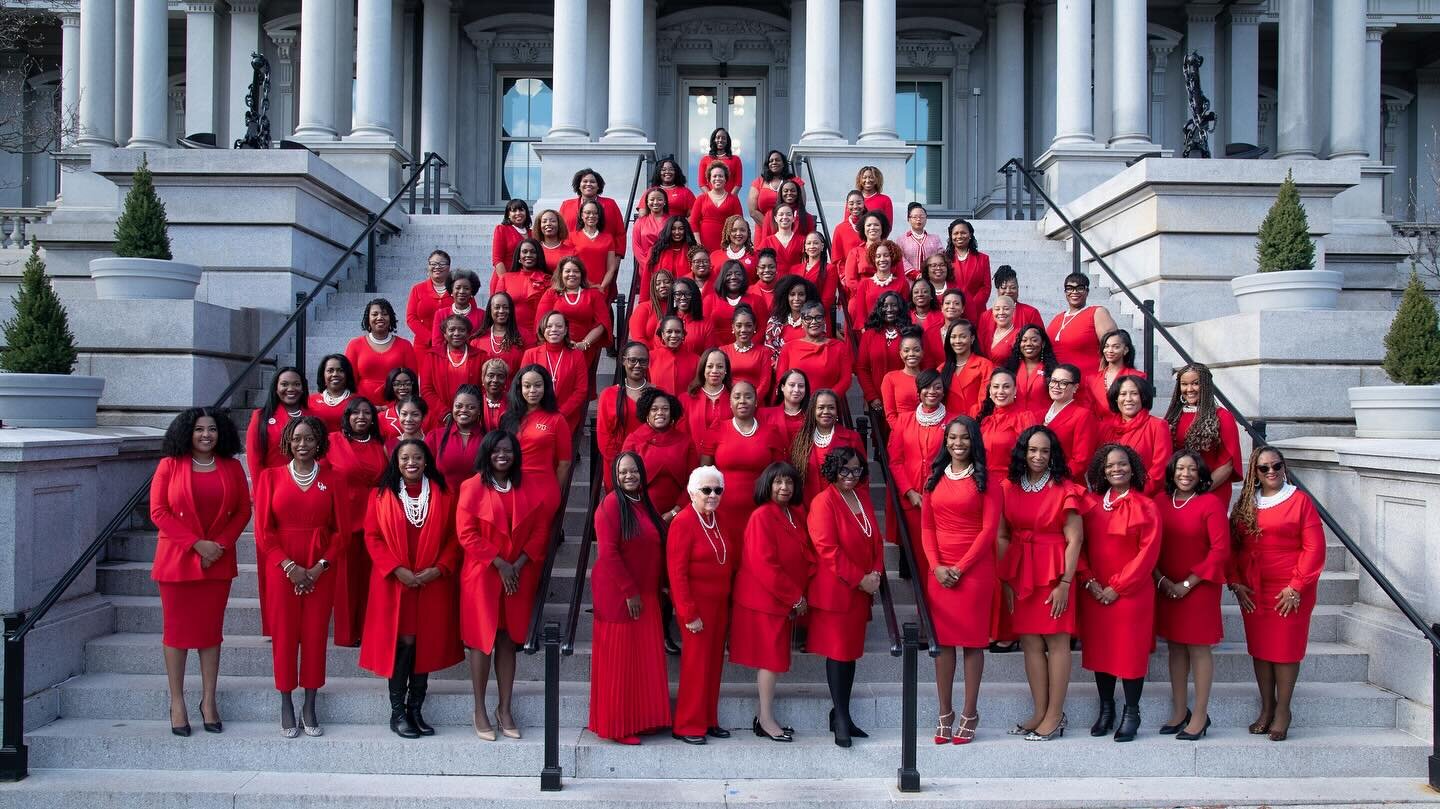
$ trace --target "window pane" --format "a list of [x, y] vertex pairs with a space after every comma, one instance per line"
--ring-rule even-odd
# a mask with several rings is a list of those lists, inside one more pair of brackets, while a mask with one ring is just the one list
[[906, 202], [917, 201], [927, 205], [938, 205], [942, 203], [943, 182], [942, 177], [944, 164], [941, 158], [941, 146], [917, 146], [913, 156], [906, 164]]
[[755, 87], [727, 87], [727, 127], [732, 139], [732, 151], [741, 158], [744, 166], [758, 166], [764, 154], [755, 150], [760, 147], [757, 141], [758, 109], [756, 91]]
[[539, 160], [530, 142], [509, 142], [504, 144], [502, 158], [502, 198], [507, 199], [517, 198], [531, 200], [537, 199], [540, 192], [540, 169]]
[[915, 118], [916, 140], [939, 141], [943, 139], [943, 120], [942, 115], [943, 99], [942, 84], [938, 82], [917, 82], [916, 87], [916, 111]]
[[916, 152], [906, 166], [906, 201], [918, 201], [928, 205], [943, 205], [943, 148], [944, 134], [944, 82], [930, 81], [897, 81], [897, 129], [901, 138], [908, 144], [916, 147]]
[[[714, 86], [708, 87], [693, 86], [688, 88], [686, 102], [686, 133], [685, 137], [686, 157], [686, 173], [688, 178], [697, 178], [699, 159], [709, 151], [709, 136], [717, 125], [718, 116], [717, 103], [717, 90]], [[703, 186], [705, 181], [701, 178], [691, 181]]]
[[907, 141], [920, 139], [916, 133], [915, 119], [916, 103], [916, 96], [914, 92], [915, 82], [898, 82], [897, 87], [896, 112], [898, 133], [900, 138]]
[[541, 138], [548, 132], [551, 124], [552, 100], [550, 87], [546, 79], [534, 77], [510, 78], [505, 80], [502, 107], [502, 137], [513, 138]]

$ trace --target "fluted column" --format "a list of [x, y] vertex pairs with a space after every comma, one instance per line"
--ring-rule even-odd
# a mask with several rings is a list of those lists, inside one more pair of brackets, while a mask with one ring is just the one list
[[863, 39], [863, 67], [861, 127], [857, 141], [890, 143], [898, 140], [896, 124], [896, 0], [864, 0], [862, 21]]
[[223, 145], [228, 145], [246, 134], [245, 103], [253, 77], [251, 54], [260, 49], [260, 26], [258, 10], [259, 0], [229, 0], [229, 46], [228, 101], [227, 108], [220, 114], [220, 120], [225, 123], [225, 137]]
[[168, 132], [168, 10], [166, 0], [135, 0], [133, 20], [134, 32], [134, 70], [132, 84], [132, 117], [131, 136], [128, 143], [129, 148], [163, 148], [169, 145]]
[[420, 149], [419, 159], [427, 152], [434, 152], [453, 162], [454, 154], [448, 154], [451, 102], [449, 98], [452, 32], [450, 0], [424, 0], [423, 9], [422, 34]]
[[79, 120], [79, 137], [76, 143], [83, 147], [114, 147], [114, 120], [115, 0], [81, 0]]
[[1058, 0], [1056, 94], [1056, 128], [1052, 146], [1090, 144], [1094, 142], [1091, 74], [1092, 70], [1092, 23], [1091, 0]]
[[117, 145], [126, 144], [130, 138], [132, 119], [133, 43], [133, 26], [134, 0], [117, 0], [114, 36], [115, 42], [114, 99], [115, 103], [114, 122], [114, 137]]
[[393, 0], [359, 0], [357, 24], [357, 50], [355, 104], [351, 136], [353, 139], [394, 141], [394, 124], [391, 120], [392, 100], [392, 39], [394, 35]]
[[1259, 130], [1259, 84], [1258, 33], [1259, 12], [1253, 8], [1233, 6], [1229, 9], [1228, 87], [1227, 100], [1229, 111], [1228, 122], [1222, 117], [1229, 142], [1258, 144], [1260, 139]]
[[798, 141], [805, 130], [805, 117], [803, 100], [806, 96], [806, 0], [792, 0], [790, 7], [790, 53], [788, 61], [790, 65], [788, 95], [790, 100], [788, 137], [793, 141]]
[[334, 54], [338, 19], [337, 0], [302, 0], [300, 37], [301, 49], [298, 123], [294, 133], [295, 140], [334, 141], [338, 134], [334, 118], [336, 107], [336, 65]]
[[990, 170], [995, 170], [1011, 158], [1024, 156], [1024, 82], [1026, 53], [1024, 17], [1025, 5], [1023, 0], [1000, 0], [996, 5], [996, 34], [993, 47], [997, 58], [994, 82], [994, 93], [991, 105], [994, 117], [995, 160]]
[[588, 0], [554, 0], [554, 25], [552, 71], [552, 125], [545, 140], [587, 140], [589, 136], [585, 123], [586, 113], [585, 78], [586, 54], [586, 23], [588, 15]]
[[1311, 3], [1300, 0], [1280, 0], [1278, 91], [1277, 156], [1301, 159], [1314, 159], [1317, 152], [1313, 133], [1311, 115], [1311, 100], [1313, 80], [1313, 24]]
[[1378, 116], [1378, 85], [1375, 89], [1376, 104], [1370, 105], [1371, 93], [1366, 81], [1366, 0], [1332, 0], [1330, 51], [1331, 60], [1330, 101], [1330, 158], [1362, 159], [1367, 157], [1366, 134], [1366, 120]]
[[1113, 64], [1114, 86], [1111, 145], [1149, 145], [1147, 110], [1149, 102], [1147, 55], [1148, 43], [1146, 0], [1113, 0]]
[[840, 35], [839, 18], [840, 0], [806, 0], [806, 23], [805, 73], [808, 82], [805, 90], [805, 123], [800, 142], [832, 142], [842, 140], [839, 124], [839, 109], [840, 103], [839, 80], [840, 61], [839, 56]]
[[185, 67], [186, 85], [185, 134], [217, 131], [217, 117], [216, 84], [218, 75], [215, 0], [191, 0], [187, 3]]
[[80, 63], [80, 14], [72, 12], [60, 13], [62, 54], [61, 61], [61, 119], [63, 123], [62, 130], [66, 136], [63, 146], [73, 145], [77, 134], [72, 123], [78, 111]]
[[641, 40], [644, 24], [644, 0], [611, 0], [609, 20], [608, 77], [608, 125], [602, 138], [607, 141], [644, 141], [644, 95], [637, 83], [644, 76], [644, 59], [647, 49]]

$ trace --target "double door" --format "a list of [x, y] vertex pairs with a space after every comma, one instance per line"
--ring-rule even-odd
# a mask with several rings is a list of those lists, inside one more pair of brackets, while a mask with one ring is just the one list
[[755, 176], [766, 149], [762, 141], [765, 128], [760, 100], [764, 98], [764, 80], [759, 78], [715, 78], [696, 77], [681, 80], [684, 103], [679, 129], [683, 139], [683, 149], [677, 150], [677, 158], [683, 153], [685, 172], [692, 188], [698, 189], [704, 185], [704, 178], [698, 176], [699, 160], [708, 153], [711, 133], [718, 127], [726, 129], [731, 136], [733, 153], [740, 156], [746, 169], [747, 181]]

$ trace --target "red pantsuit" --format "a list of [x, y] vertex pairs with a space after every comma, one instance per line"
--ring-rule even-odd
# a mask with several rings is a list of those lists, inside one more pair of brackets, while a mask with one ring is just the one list
[[453, 493], [458, 490], [463, 482], [476, 474], [475, 468], [479, 447], [484, 435], [478, 424], [472, 424], [468, 438], [461, 435], [452, 421], [427, 433], [425, 441], [434, 454], [436, 467]]
[[[360, 643], [370, 583], [371, 559], [364, 542], [364, 523], [358, 520], [358, 524], [352, 524], [352, 534], [345, 552], [334, 562], [335, 566], [332, 572], [336, 579], [335, 619], [334, 636], [337, 645], [352, 646]], [[388, 461], [388, 456], [381, 442], [373, 438], [366, 441], [356, 441], [346, 438], [342, 432], [330, 433], [326, 461], [339, 477], [342, 487], [346, 513], [358, 517], [365, 514], [368, 500], [374, 497], [376, 484]]]
[[[911, 503], [906, 493], [911, 490], [921, 493], [935, 457], [944, 447], [945, 424], [949, 416], [932, 426], [920, 425], [915, 410], [900, 413], [890, 434], [887, 448], [890, 462], [890, 472], [901, 501], [903, 514], [919, 571], [930, 570], [921, 539], [921, 509]], [[887, 538], [898, 542], [898, 533], [892, 530]]]
[[1162, 492], [1154, 497], [1161, 523], [1161, 548], [1157, 569], [1172, 582], [1183, 582], [1192, 574], [1200, 579], [1182, 599], [1174, 599], [1162, 594], [1156, 597], [1156, 634], [1170, 642], [1189, 645], [1215, 645], [1223, 639], [1221, 591], [1226, 579], [1225, 570], [1230, 558], [1230, 534], [1224, 506], [1215, 497], [1172, 495]]
[[758, 249], [769, 248], [775, 250], [777, 263], [777, 275], [782, 277], [796, 272], [804, 263], [803, 245], [806, 237], [797, 230], [792, 231], [789, 241], [785, 242], [780, 234], [767, 234], [762, 241], [758, 242]]
[[484, 358], [468, 346], [458, 354], [446, 345], [442, 344], [424, 354], [421, 368], [416, 369], [420, 375], [420, 395], [426, 402], [432, 415], [441, 414], [448, 415], [451, 411], [456, 392], [464, 384], [480, 386]]
[[[413, 285], [409, 291], [405, 308], [405, 321], [414, 338], [414, 345], [420, 350], [429, 350], [434, 316], [443, 304], [449, 306], [448, 292], [443, 285], [438, 288], [427, 277]], [[509, 258], [505, 262], [509, 267]]]
[[708, 191], [698, 195], [689, 215], [690, 224], [700, 244], [710, 251], [720, 250], [723, 245], [723, 226], [728, 217], [743, 215], [741, 204], [733, 194], [727, 194], [720, 203], [716, 203]]
[[307, 407], [310, 413], [320, 419], [325, 426], [327, 432], [334, 432], [340, 430], [343, 419], [344, 410], [348, 406], [352, 393], [343, 393], [341, 399], [333, 405], [327, 404], [324, 393], [318, 392], [310, 395], [307, 401]]
[[585, 414], [586, 406], [590, 398], [587, 360], [583, 352], [566, 346], [547, 342], [526, 350], [521, 359], [521, 365], [536, 364], [546, 368], [550, 375], [554, 388], [558, 408], [569, 423], [571, 434], [578, 428]]
[[556, 311], [565, 317], [569, 328], [569, 339], [574, 343], [584, 339], [596, 325], [604, 327], [604, 333], [592, 343], [586, 354], [588, 364], [592, 369], [613, 333], [613, 318], [606, 295], [600, 289], [591, 287], [572, 293], [563, 293], [550, 290], [541, 298], [540, 312]]
[[971, 353], [962, 364], [957, 366], [946, 388], [946, 407], [948, 412], [954, 415], [977, 415], [988, 394], [990, 378], [996, 365], [978, 353]]
[[986, 464], [991, 480], [999, 481], [1007, 476], [1012, 453], [1021, 433], [1039, 421], [1030, 413], [1022, 409], [1017, 403], [997, 408], [980, 422], [981, 433], [986, 455]]
[[[429, 511], [423, 526], [411, 525], [397, 494], [389, 490], [368, 497], [365, 534], [366, 546], [373, 561], [364, 636], [359, 657], [360, 666], [384, 678], [394, 674], [397, 641], [402, 636], [415, 636], [415, 661], [413, 673], [424, 674], [452, 666], [462, 659], [457, 615], [458, 575], [461, 557], [454, 526], [455, 493], [431, 484]], [[416, 574], [433, 566], [441, 571], [440, 577], [414, 589], [403, 586], [393, 574], [401, 566]], [[410, 487], [411, 496], [419, 494], [419, 485]]]
[[535, 409], [524, 416], [517, 431], [522, 457], [522, 470], [528, 485], [532, 480], [545, 479], [558, 497], [563, 497], [556, 471], [559, 463], [572, 460], [574, 454], [572, 429], [563, 414]]
[[1066, 608], [1058, 618], [1051, 618], [1051, 606], [1046, 603], [1053, 589], [1065, 574], [1066, 539], [1063, 530], [1068, 514], [1074, 512], [1083, 515], [1091, 506], [1085, 491], [1076, 484], [1066, 481], [1051, 481], [1039, 492], [1027, 492], [1019, 485], [1005, 479], [1002, 484], [1003, 515], [1009, 530], [1009, 547], [999, 566], [1000, 579], [1014, 589], [1014, 611], [1009, 617], [1010, 627], [1015, 634], [1074, 634], [1077, 626], [1075, 605], [1080, 594], [1080, 589], [1072, 584]]
[[700, 455], [713, 457], [713, 464], [724, 474], [725, 493], [716, 512], [737, 554], [741, 550], [739, 541], [750, 513], [754, 508], [752, 497], [756, 482], [769, 464], [786, 458], [788, 448], [781, 433], [771, 424], [755, 417], [751, 434], [747, 436], [739, 433], [732, 418], [720, 420], [712, 425], [703, 436], [692, 435], [699, 447]]
[[[1306, 493], [1286, 488], [1291, 492], [1283, 501], [1265, 508], [1257, 508], [1258, 535], [1245, 533], [1237, 537], [1238, 549], [1232, 560], [1230, 582], [1248, 585], [1256, 610], [1242, 614], [1249, 655], [1259, 660], [1284, 664], [1301, 662], [1305, 654], [1311, 615], [1316, 604], [1317, 584], [1325, 562], [1325, 540], [1323, 526], [1313, 503]], [[1276, 612], [1277, 596], [1286, 587], [1291, 587], [1301, 596], [1297, 610], [1283, 617]]]
[[[662, 638], [659, 604], [659, 593], [665, 562], [661, 534], [647, 517], [637, 514], [635, 535], [624, 539], [620, 535], [618, 494], [612, 492], [604, 497], [595, 515], [596, 559], [590, 580], [594, 613], [594, 637], [591, 667], [588, 728], [602, 738], [619, 739], [672, 724], [668, 674]], [[632, 618], [625, 603], [628, 598], [639, 598], [642, 605], [638, 618]]]
[[[1003, 505], [999, 479], [990, 477], [984, 492], [978, 490], [973, 476], [954, 481], [943, 473], [933, 490], [925, 493], [922, 505], [922, 541], [929, 566], [915, 575], [923, 576], [936, 640], [939, 645], [972, 648], [986, 648], [991, 637], [991, 611], [997, 589], [996, 538]], [[942, 586], [932, 573], [936, 566], [954, 567], [959, 574], [959, 581], [951, 587]]]
[[[880, 386], [883, 409], [887, 424], [893, 429], [900, 413], [914, 410], [919, 404], [919, 396], [916, 387], [916, 376], [902, 369], [889, 371], [883, 378]], [[950, 409], [947, 401], [947, 412]]]
[[[713, 163], [721, 163], [725, 165], [728, 171], [726, 188], [733, 196], [743, 185], [743, 165], [741, 157], [733, 154], [729, 155], [713, 156], [708, 153], [700, 157], [697, 174], [697, 180], [701, 188], [708, 188], [708, 168]], [[699, 196], [705, 196], [703, 191]]]
[[694, 392], [685, 394], [680, 397], [683, 404], [684, 416], [683, 428], [687, 431], [698, 448], [705, 435], [722, 421], [729, 420], [733, 415], [730, 403], [730, 388], [723, 389], [713, 398], [701, 388]]
[[607, 387], [598, 395], [595, 428], [595, 433], [602, 460], [604, 481], [607, 488], [613, 485], [612, 468], [614, 459], [619, 455], [626, 438], [644, 423], [642, 415], [637, 412], [636, 402], [626, 391], [626, 383]]
[[783, 673], [790, 669], [793, 608], [805, 594], [815, 567], [815, 556], [809, 541], [804, 510], [798, 507], [782, 507], [771, 502], [760, 506], [751, 514], [744, 533], [744, 551], [734, 585], [734, 603], [731, 620], [730, 660], [739, 665]]
[[821, 343], [812, 342], [807, 338], [787, 341], [781, 351], [776, 370], [777, 380], [792, 368], [801, 370], [807, 377], [812, 395], [819, 390], [828, 388], [836, 392], [843, 402], [847, 394], [851, 382], [853, 362], [849, 346], [842, 340], [827, 338]]
[[1120, 416], [1112, 414], [1112, 418], [1102, 426], [1102, 443], [1119, 443], [1130, 447], [1137, 453], [1144, 465], [1147, 483], [1145, 489], [1146, 493], [1152, 495], [1164, 489], [1165, 470], [1172, 452], [1169, 426], [1166, 421], [1147, 412], [1142, 412], [1127, 422]]
[[899, 355], [900, 338], [899, 329], [868, 329], [861, 333], [854, 368], [864, 402], [883, 400], [881, 389], [886, 374], [904, 367]]
[[[461, 485], [455, 525], [464, 556], [459, 581], [460, 603], [459, 632], [465, 646], [492, 654], [498, 632], [503, 630], [514, 643], [525, 644], [541, 573], [560, 502], [554, 490], [524, 477], [524, 485], [511, 484], [503, 493], [477, 475]], [[523, 553], [527, 560], [519, 571], [519, 586], [514, 594], [506, 594], [499, 572], [493, 562], [498, 558], [513, 565]]]
[[[205, 473], [194, 469], [188, 452], [185, 456], [161, 458], [150, 489], [150, 517], [160, 531], [150, 577], [158, 583], [162, 606], [164, 646], [181, 649], [205, 649], [222, 643], [224, 612], [233, 580], [237, 575], [236, 542], [251, 517], [251, 499], [244, 470], [237, 459], [216, 457], [214, 469]], [[203, 538], [223, 547], [221, 556], [206, 568], [192, 546]]]
[[[841, 447], [849, 447], [858, 452], [862, 459], [866, 458], [866, 448], [858, 432], [838, 423], [833, 428], [829, 444], [822, 448], [813, 442], [813, 436], [804, 471], [803, 490], [807, 507], [819, 494], [832, 485], [821, 474], [822, 465], [827, 454]], [[793, 446], [793, 437], [786, 447]]]
[[[552, 282], [549, 273], [514, 270], [502, 276], [491, 278], [492, 294], [503, 292], [511, 298], [514, 318], [518, 331], [527, 345], [534, 345], [537, 341], [537, 319], [540, 314], [540, 300], [551, 287]], [[570, 255], [569, 242], [565, 242], [567, 249], [562, 255]]]
[[357, 392], [372, 402], [384, 401], [384, 389], [389, 372], [396, 367], [404, 367], [419, 371], [417, 354], [409, 341], [397, 335], [384, 351], [378, 351], [371, 344], [367, 335], [363, 334], [350, 340], [344, 352], [355, 372]]
[[1063, 450], [1072, 479], [1082, 482], [1091, 461], [1099, 445], [1100, 433], [1100, 422], [1091, 411], [1074, 399], [1051, 417], [1049, 407], [1040, 413], [1043, 423], [1055, 433]]
[[754, 314], [757, 328], [769, 319], [769, 310], [761, 296], [755, 292], [748, 292], [739, 298], [731, 298], [719, 293], [706, 294], [703, 306], [710, 328], [712, 345], [721, 346], [733, 343], [735, 338], [731, 327], [737, 306], [743, 303], [749, 306]]
[[[288, 461], [281, 448], [283, 430], [292, 418], [283, 405], [276, 408], [275, 413], [262, 425], [262, 411], [258, 409], [252, 412], [252, 417], [247, 429], [245, 444], [246, 465], [252, 480], [258, 477], [259, 472], [266, 468], [286, 465]], [[307, 407], [302, 406], [297, 416], [312, 415]], [[261, 433], [264, 429], [264, 447], [261, 446]]]
[[[1217, 405], [1216, 413], [1219, 424], [1219, 440], [1211, 448], [1200, 453], [1207, 466], [1212, 472], [1228, 462], [1232, 467], [1232, 474], [1229, 482], [1213, 488], [1209, 493], [1220, 502], [1223, 510], [1228, 508], [1232, 493], [1232, 484], [1243, 477], [1245, 466], [1245, 459], [1240, 450], [1238, 428], [1233, 415], [1227, 409]], [[1196, 413], [1181, 412], [1172, 437], [1172, 448], [1177, 451], [1184, 448], [1187, 435], [1194, 422]]]
[[[604, 224], [602, 230], [613, 239], [616, 254], [623, 259], [626, 249], [626, 219], [613, 199], [608, 197], [596, 196], [601, 207]], [[558, 212], [568, 231], [572, 240], [580, 227], [579, 216], [582, 200], [578, 196], [562, 201]], [[555, 264], [549, 264], [552, 270]]]
[[679, 506], [686, 506], [690, 501], [686, 488], [690, 472], [699, 465], [696, 446], [689, 436], [677, 426], [672, 426], [663, 431], [656, 431], [646, 423], [625, 437], [622, 451], [636, 451], [643, 460], [647, 477], [647, 489], [653, 505], [660, 514]]
[[[588, 286], [603, 289], [605, 293], [613, 292], [615, 283], [613, 279], [607, 287], [601, 286], [609, 267], [611, 256], [619, 256], [623, 251], [609, 232], [608, 229], [598, 231], [593, 239], [582, 230], [571, 230], [569, 238], [574, 247], [573, 255], [579, 259], [585, 270], [585, 281]], [[546, 311], [542, 305], [541, 312]]]
[[515, 253], [520, 243], [529, 236], [529, 231], [505, 221], [495, 226], [492, 238], [492, 252], [490, 270], [499, 265], [508, 271], [512, 265]]
[[884, 576], [883, 555], [874, 513], [868, 498], [857, 490], [862, 514], [853, 514], [839, 488], [831, 487], [815, 498], [808, 513], [807, 524], [817, 563], [807, 591], [809, 605], [807, 651], [834, 660], [845, 662], [857, 660], [863, 655], [866, 625], [871, 618], [872, 596], [860, 589], [861, 580], [872, 571]]
[[[772, 388], [773, 367], [770, 358], [770, 351], [757, 342], [752, 342], [751, 347], [743, 352], [737, 349], [733, 341], [721, 345], [720, 350], [725, 353], [730, 362], [732, 381], [745, 381], [755, 386], [758, 402], [763, 402], [769, 399]], [[767, 322], [761, 318], [760, 323]]]
[[689, 384], [694, 380], [698, 367], [698, 354], [683, 345], [676, 352], [660, 344], [651, 349], [650, 360], [650, 380], [653, 385], [676, 397], [686, 397]]
[[956, 258], [951, 264], [955, 286], [963, 291], [965, 296], [965, 317], [972, 323], [978, 324], [982, 313], [986, 311], [988, 305], [992, 279], [989, 255], [972, 249], [964, 259]]
[[1022, 359], [1016, 373], [1016, 395], [1020, 406], [1034, 414], [1037, 419], [1043, 419], [1051, 403], [1044, 366], [1039, 363], [1030, 364]]
[[321, 462], [319, 472], [309, 488], [302, 491], [294, 482], [287, 467], [272, 467], [261, 472], [255, 484], [255, 531], [258, 570], [266, 582], [261, 591], [263, 623], [271, 636], [276, 689], [287, 693], [298, 687], [317, 689], [325, 684], [327, 638], [335, 597], [336, 577], [334, 569], [321, 574], [312, 591], [298, 596], [280, 564], [288, 559], [306, 568], [314, 567], [320, 559], [335, 560], [341, 557], [350, 538], [343, 478]]
[[[685, 631], [680, 664], [680, 680], [672, 729], [678, 735], [703, 736], [708, 728], [718, 726], [718, 702], [728, 624], [732, 583], [743, 533], [731, 534], [718, 513], [702, 518], [693, 506], [683, 510], [671, 521], [666, 540], [667, 573], [678, 623], [683, 627], [699, 619], [704, 626], [699, 632]], [[723, 500], [730, 499], [729, 480]], [[754, 509], [748, 496], [746, 514]]]
[[1100, 359], [1100, 345], [1095, 326], [1096, 307], [1088, 306], [1077, 313], [1063, 312], [1052, 318], [1047, 329], [1058, 362], [1072, 364], [1081, 369], [1094, 368]]
[[[1155, 594], [1151, 576], [1160, 555], [1160, 518], [1154, 502], [1138, 491], [1132, 491], [1106, 510], [1100, 497], [1091, 495], [1091, 508], [1084, 515], [1085, 538], [1071, 598], [1079, 600], [1079, 630], [1084, 640], [1081, 663], [1085, 669], [1126, 679], [1143, 678], [1148, 670], [1150, 652], [1154, 646]], [[1113, 587], [1120, 597], [1106, 606], [1087, 591], [1082, 584], [1094, 579], [1100, 587]]]

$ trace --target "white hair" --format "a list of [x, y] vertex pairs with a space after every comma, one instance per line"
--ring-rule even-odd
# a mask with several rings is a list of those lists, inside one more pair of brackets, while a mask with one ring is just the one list
[[724, 475], [718, 468], [712, 465], [706, 465], [698, 467], [691, 471], [687, 485], [687, 492], [692, 496], [697, 493], [701, 485], [712, 480], [722, 486], [724, 485]]

